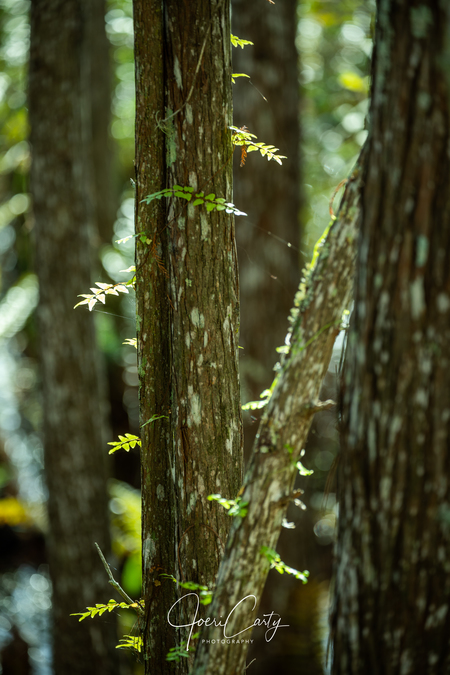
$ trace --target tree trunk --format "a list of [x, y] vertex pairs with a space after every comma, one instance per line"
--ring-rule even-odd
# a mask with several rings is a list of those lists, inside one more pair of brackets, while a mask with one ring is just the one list
[[450, 672], [450, 647], [448, 638], [450, 593], [449, 462], [450, 382], [447, 371], [450, 355], [450, 293], [449, 97], [450, 9], [447, 3], [431, 0], [413, 6], [405, 0], [381, 0], [378, 8], [369, 154], [362, 196], [363, 217], [357, 267], [355, 307], [344, 378], [340, 506], [335, 603], [332, 620], [334, 636], [334, 674], [377, 673], [431, 675]]
[[[187, 658], [178, 663], [166, 663], [166, 653], [188, 635], [173, 632], [166, 616], [179, 595], [174, 583], [160, 574], [170, 574], [180, 580], [210, 585], [214, 582], [231, 520], [223, 508], [207, 500], [208, 495], [219, 492], [230, 499], [236, 495], [242, 480], [242, 438], [237, 357], [239, 319], [237, 269], [233, 217], [224, 210], [209, 212], [178, 197], [142, 204], [142, 200], [151, 193], [177, 184], [232, 201], [231, 92], [231, 50], [228, 0], [187, 3], [134, 0], [136, 74], [136, 227], [141, 236], [136, 239], [138, 350], [142, 436], [143, 578], [146, 613], [144, 632], [145, 670], [153, 675], [187, 671]], [[183, 624], [189, 607], [184, 600], [171, 611], [171, 624]], [[165, 416], [150, 423], [153, 416]]]
[[[249, 155], [245, 166], [239, 167], [240, 153], [235, 156], [235, 198], [249, 216], [237, 222], [237, 240], [239, 261], [241, 301], [243, 308], [240, 331], [242, 389], [246, 400], [257, 400], [261, 392], [273, 382], [273, 366], [277, 357], [275, 349], [284, 343], [286, 323], [298, 285], [300, 269], [299, 249], [300, 233], [300, 151], [298, 54], [295, 46], [297, 1], [287, 0], [273, 5], [243, 0], [233, 0], [232, 27], [237, 37], [254, 42], [253, 46], [233, 48], [233, 72], [249, 74], [252, 84], [245, 78], [239, 78], [233, 86], [234, 110], [234, 125], [246, 125], [262, 142], [280, 147], [280, 154], [288, 156], [280, 167], [256, 154]], [[249, 455], [258, 425], [246, 424], [245, 429], [245, 448]]]
[[94, 547], [95, 540], [106, 554], [109, 549], [109, 537], [105, 461], [107, 455], [103, 435], [103, 410], [99, 382], [99, 356], [97, 352], [92, 314], [73, 310], [77, 295], [90, 287], [90, 227], [86, 197], [90, 172], [86, 110], [83, 45], [85, 26], [83, 15], [84, 5], [78, 0], [33, 0], [31, 8], [31, 40], [29, 86], [29, 103], [33, 159], [31, 176], [36, 238], [36, 265], [40, 287], [39, 322], [43, 391], [45, 464], [49, 496], [49, 522], [48, 555], [53, 588], [54, 643], [54, 670], [63, 675], [118, 672], [114, 621], [80, 623], [69, 615], [97, 602], [105, 602], [111, 595], [103, 567]]
[[[242, 315], [240, 331], [240, 375], [243, 402], [259, 399], [261, 392], [270, 386], [274, 378], [273, 366], [278, 359], [276, 348], [284, 344], [286, 323], [298, 285], [301, 257], [299, 253], [301, 192], [300, 165], [300, 111], [298, 54], [295, 43], [297, 27], [297, 0], [284, 0], [275, 4], [232, 0], [232, 31], [236, 36], [254, 42], [253, 46], [233, 49], [233, 72], [250, 74], [251, 83], [245, 78], [237, 79], [233, 89], [235, 126], [245, 125], [258, 136], [258, 140], [274, 144], [286, 156], [281, 167], [255, 155], [250, 155], [244, 168], [239, 166], [240, 156], [236, 154], [234, 165], [234, 189], [237, 203], [245, 206], [248, 217], [238, 221], [236, 232], [239, 266]], [[256, 658], [251, 667], [252, 675], [271, 675], [276, 667], [286, 675], [299, 672], [303, 657], [310, 675], [323, 672], [319, 654], [310, 638], [315, 622], [305, 620], [305, 616], [318, 614], [311, 586], [298, 588], [298, 581], [275, 572], [268, 577], [261, 603], [261, 612], [276, 610], [283, 616], [290, 615], [290, 625], [276, 641], [266, 642], [263, 631], [254, 632], [248, 660]], [[301, 518], [294, 531], [284, 531], [285, 546], [289, 548], [291, 560], [304, 559], [305, 548], [315, 550], [315, 541], [305, 547], [305, 540], [315, 539], [309, 519]], [[244, 415], [245, 456], [249, 457], [258, 428], [256, 411]], [[293, 601], [299, 594], [303, 596], [303, 601]]]
[[[248, 502], [248, 512], [244, 518], [235, 518], [220, 568], [213, 603], [207, 615], [215, 618], [232, 616], [225, 627], [208, 627], [203, 629], [195, 663], [195, 675], [241, 675], [244, 671], [247, 644], [229, 645], [225, 638], [231, 635], [246, 640], [251, 639], [247, 629], [254, 625], [257, 607], [269, 568], [269, 562], [261, 552], [262, 546], [275, 547], [289, 502], [293, 500], [292, 490], [297, 471], [296, 464], [305, 442], [313, 414], [320, 406], [317, 401], [321, 383], [329, 362], [334, 341], [339, 329], [343, 312], [348, 305], [352, 286], [355, 251], [354, 241], [357, 234], [361, 169], [359, 164], [350, 178], [337, 219], [330, 232], [309, 281], [301, 284], [297, 301], [296, 317], [291, 336], [289, 356], [283, 362], [256, 439], [253, 453], [245, 476], [242, 502]], [[246, 598], [236, 611], [231, 611]]]

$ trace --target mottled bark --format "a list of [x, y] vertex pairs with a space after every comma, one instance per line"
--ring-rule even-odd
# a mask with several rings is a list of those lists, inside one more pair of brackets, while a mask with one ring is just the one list
[[[161, 577], [161, 573], [208, 585], [213, 584], [231, 522], [224, 509], [206, 499], [209, 494], [218, 492], [227, 497], [235, 497], [242, 479], [242, 438], [237, 353], [237, 337], [239, 324], [237, 270], [233, 217], [223, 211], [208, 213], [204, 206], [194, 206], [179, 198], [142, 204], [145, 195], [176, 184], [232, 200], [231, 107], [231, 51], [228, 1], [185, 3], [134, 0], [137, 109], [136, 187], [137, 231], [147, 236], [137, 239], [137, 318], [141, 425], [156, 415], [165, 417], [143, 427], [142, 441], [143, 547], [143, 570], [146, 617], [144, 632], [146, 673], [187, 672], [187, 658], [179, 664], [165, 662], [166, 653], [188, 635], [171, 629], [166, 617], [179, 594], [173, 582]], [[172, 623], [187, 623], [178, 605], [171, 614]]]
[[57, 674], [116, 673], [117, 669], [116, 635], [113, 620], [80, 623], [69, 615], [97, 602], [106, 601], [111, 595], [106, 576], [94, 547], [95, 540], [107, 554], [109, 545], [105, 458], [107, 453], [102, 435], [103, 413], [98, 376], [99, 366], [92, 315], [82, 310], [72, 310], [78, 295], [90, 286], [90, 228], [86, 196], [90, 172], [88, 148], [89, 138], [85, 109], [89, 104], [85, 97], [84, 4], [78, 0], [33, 0], [31, 8], [31, 41], [29, 83], [29, 104], [32, 152], [31, 188], [35, 221], [36, 265], [40, 288], [40, 301], [38, 314], [43, 390], [45, 467], [49, 494], [49, 520], [48, 555], [53, 588], [54, 646], [54, 669]]
[[[348, 305], [352, 288], [355, 248], [359, 211], [359, 194], [361, 182], [361, 170], [358, 164], [350, 179], [338, 217], [331, 230], [306, 289], [301, 288], [300, 293], [303, 297], [294, 323], [289, 354], [284, 360], [259, 430], [250, 462], [244, 481], [242, 500], [248, 503], [248, 514], [243, 518], [235, 518], [220, 568], [213, 602], [207, 614], [212, 617], [227, 617], [236, 605], [247, 596], [252, 596], [232, 613], [225, 632], [223, 628], [210, 627], [204, 629], [195, 662], [195, 675], [227, 675], [244, 673], [246, 647], [242, 645], [216, 644], [218, 639], [238, 634], [254, 624], [257, 614], [257, 608], [269, 567], [268, 561], [261, 553], [261, 546], [275, 548], [284, 515], [292, 498], [292, 489], [297, 472], [296, 463], [307, 436], [313, 414], [317, 408], [318, 393], [330, 359], [333, 344], [340, 327], [342, 314]], [[239, 637], [249, 639], [250, 633], [244, 632]], [[253, 595], [256, 599], [256, 606], [253, 611]]]
[[450, 9], [449, 4], [433, 0], [420, 2], [381, 0], [378, 7], [369, 153], [362, 197], [362, 219], [356, 279], [355, 305], [345, 369], [340, 494], [340, 515], [335, 604], [332, 623], [334, 635], [334, 674], [374, 673], [436, 675], [450, 672], [449, 613], [450, 594], [449, 465], [450, 382], [448, 372], [450, 353], [450, 220], [449, 99]]
[[[275, 145], [286, 158], [281, 167], [254, 153], [249, 156], [244, 167], [239, 166], [240, 154], [236, 153], [234, 167], [236, 201], [249, 216], [238, 221], [236, 229], [239, 263], [241, 303], [243, 308], [240, 331], [241, 358], [240, 363], [243, 392], [248, 400], [255, 400], [272, 382], [277, 347], [284, 343], [286, 323], [298, 285], [300, 269], [299, 251], [300, 231], [300, 148], [298, 56], [295, 44], [297, 0], [285, 0], [276, 4], [232, 0], [232, 32], [240, 38], [252, 41], [254, 45], [233, 49], [233, 72], [249, 74], [251, 81], [239, 77], [233, 87], [234, 111], [234, 125], [245, 125], [258, 136], [258, 141]], [[258, 426], [249, 424], [245, 429], [245, 448], [250, 452]]]

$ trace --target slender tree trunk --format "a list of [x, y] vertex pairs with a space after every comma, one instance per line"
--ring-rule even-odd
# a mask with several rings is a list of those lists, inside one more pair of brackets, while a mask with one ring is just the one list
[[450, 383], [447, 370], [450, 357], [450, 219], [449, 100], [450, 6], [446, 3], [430, 0], [413, 5], [406, 1], [380, 0], [378, 7], [369, 153], [362, 197], [363, 214], [356, 280], [355, 310], [351, 329], [344, 382], [340, 507], [335, 604], [332, 621], [334, 652], [333, 673], [349, 675], [378, 673], [436, 675], [450, 671], [449, 614], [450, 593], [449, 462]]
[[90, 130], [89, 152], [91, 156], [92, 176], [90, 185], [92, 217], [96, 225], [96, 231], [102, 242], [110, 242], [118, 204], [118, 194], [112, 140], [110, 134], [112, 79], [110, 57], [110, 45], [105, 29], [106, 0], [90, 0], [85, 3], [86, 36], [84, 42], [87, 96], [89, 101], [86, 111], [90, 118], [89, 122]]
[[[237, 357], [239, 319], [237, 269], [233, 217], [224, 211], [208, 213], [204, 206], [195, 206], [177, 197], [141, 204], [147, 195], [173, 185], [188, 186], [232, 201], [231, 92], [231, 50], [228, 0], [187, 3], [134, 0], [137, 108], [136, 181], [136, 225], [139, 236], [136, 249], [139, 376], [142, 435], [143, 571], [146, 616], [144, 638], [146, 672], [154, 674], [187, 671], [187, 658], [178, 663], [166, 663], [166, 653], [188, 635], [173, 631], [166, 616], [179, 595], [174, 583], [160, 574], [210, 585], [214, 582], [231, 520], [223, 508], [207, 500], [208, 495], [219, 492], [226, 497], [235, 497], [242, 479], [242, 438]], [[189, 606], [183, 600], [170, 614], [172, 624], [185, 624]], [[149, 422], [155, 414], [164, 418]]]
[[[223, 639], [233, 635], [245, 640], [251, 639], [248, 628], [254, 626], [258, 605], [269, 568], [269, 562], [261, 552], [263, 546], [275, 548], [287, 506], [294, 498], [292, 490], [297, 471], [296, 464], [305, 442], [314, 412], [322, 407], [317, 402], [321, 383], [329, 362], [335, 337], [339, 330], [342, 314], [348, 305], [352, 288], [355, 247], [359, 215], [359, 196], [361, 184], [361, 165], [358, 164], [349, 181], [337, 220], [330, 231], [310, 280], [300, 285], [295, 322], [292, 330], [289, 353], [283, 362], [274, 390], [261, 423], [248, 469], [245, 476], [242, 500], [248, 503], [248, 512], [244, 518], [235, 518], [220, 568], [214, 598], [207, 615], [217, 618], [231, 616], [225, 628], [212, 626], [204, 628], [195, 660], [195, 675], [241, 675], [244, 671], [247, 644], [230, 645]], [[271, 628], [277, 619], [270, 621]]]
[[[245, 166], [241, 167], [239, 152], [234, 159], [236, 203], [244, 205], [248, 217], [237, 222], [237, 239], [239, 262], [241, 299], [243, 308], [240, 331], [242, 388], [247, 400], [255, 400], [273, 381], [273, 368], [277, 355], [275, 349], [284, 343], [286, 323], [298, 285], [300, 269], [299, 249], [300, 233], [300, 144], [298, 56], [295, 44], [297, 0], [285, 0], [275, 5], [243, 0], [232, 0], [232, 32], [240, 38], [252, 41], [254, 46], [233, 48], [233, 72], [249, 74], [251, 81], [239, 77], [233, 87], [234, 109], [234, 125], [246, 125], [259, 141], [279, 147], [281, 155], [288, 155], [280, 167], [256, 154], [249, 155]], [[245, 428], [245, 448], [249, 455], [258, 426], [249, 424]]]
[[36, 266], [40, 288], [39, 320], [43, 389], [45, 463], [49, 497], [49, 524], [48, 553], [53, 589], [54, 642], [54, 667], [57, 674], [117, 673], [114, 624], [112, 620], [79, 624], [70, 614], [110, 597], [105, 573], [94, 547], [95, 540], [107, 554], [109, 547], [109, 533], [103, 429], [103, 407], [100, 399], [99, 366], [92, 315], [83, 311], [72, 311], [77, 295], [90, 287], [90, 227], [86, 197], [90, 172], [89, 133], [85, 108], [90, 105], [85, 95], [83, 41], [85, 37], [84, 6], [79, 0], [33, 0], [31, 8], [31, 39], [29, 89], [29, 103], [33, 160], [31, 177], [36, 237]]

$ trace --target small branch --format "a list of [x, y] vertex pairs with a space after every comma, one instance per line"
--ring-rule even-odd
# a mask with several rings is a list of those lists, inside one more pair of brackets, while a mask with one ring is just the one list
[[309, 404], [303, 408], [303, 412], [313, 415], [314, 414], [321, 411], [333, 409], [338, 404], [331, 399], [329, 399], [325, 401], [319, 401]]
[[110, 567], [105, 558], [98, 544], [94, 542], [95, 546], [103, 564], [109, 578], [109, 582], [114, 588], [125, 600], [128, 604], [132, 605], [136, 605], [138, 614], [142, 615], [145, 613], [139, 603], [130, 598], [126, 592], [122, 588], [119, 583], [115, 580], [112, 574]]
[[304, 491], [302, 490], [298, 490], [282, 498], [276, 502], [276, 506], [284, 507], [288, 505], [291, 501], [293, 501], [298, 498], [302, 495]]

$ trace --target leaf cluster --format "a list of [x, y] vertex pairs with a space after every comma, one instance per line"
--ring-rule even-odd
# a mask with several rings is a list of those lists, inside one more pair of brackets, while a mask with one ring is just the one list
[[105, 296], [109, 294], [118, 296], [121, 293], [129, 293], [128, 287], [134, 287], [134, 279], [128, 282], [116, 284], [110, 284], [99, 282], [95, 282], [99, 288], [91, 288], [92, 294], [81, 294], [77, 296], [85, 299], [75, 305], [74, 308], [75, 308], [81, 305], [88, 304], [89, 310], [91, 312], [98, 301], [105, 305]]
[[143, 640], [142, 636], [124, 635], [119, 641], [119, 643], [124, 643], [116, 645], [116, 649], [130, 649], [141, 653], [143, 649]]
[[[166, 661], [171, 661], [180, 662], [181, 657], [189, 657], [190, 655], [186, 648], [187, 642], [183, 640], [180, 645], [170, 649], [166, 657]], [[196, 633], [191, 636], [191, 640], [198, 639], [201, 633]]]
[[[301, 476], [309, 476], [313, 474], [315, 470], [309, 470], [302, 465], [301, 461], [296, 461], [292, 458], [293, 452], [293, 447], [286, 443], [285, 447], [291, 457], [292, 464], [296, 466]], [[303, 449], [300, 454], [300, 457], [303, 457], [306, 451]]]
[[273, 549], [269, 547], [264, 546], [260, 549], [260, 553], [266, 557], [270, 563], [270, 568], [275, 569], [281, 574], [286, 573], [293, 576], [297, 579], [301, 580], [305, 584], [308, 582], [309, 571], [305, 570], [306, 571], [301, 572], [285, 564], [281, 559], [278, 553]]
[[200, 603], [206, 606], [212, 602], [213, 592], [206, 586], [191, 581], [183, 582], [178, 582], [176, 578], [172, 575], [166, 574], [161, 574], [160, 576], [170, 579], [180, 587], [187, 590], [194, 591], [198, 591], [198, 595]]
[[232, 45], [235, 47], [241, 47], [242, 49], [247, 45], [254, 45], [254, 43], [248, 40], [242, 39], [232, 34], [230, 36]]
[[266, 145], [263, 143], [258, 143], [253, 140], [257, 138], [257, 136], [245, 130], [231, 125], [229, 128], [233, 133], [231, 139], [234, 146], [244, 146], [247, 153], [254, 151], [259, 151], [262, 157], [266, 156], [269, 161], [272, 160], [276, 161], [279, 165], [283, 164], [281, 160], [286, 158], [286, 156], [277, 155], [276, 152], [278, 148], [272, 145]]
[[245, 517], [248, 511], [247, 507], [250, 502], [244, 502], [240, 496], [236, 500], [223, 498], [220, 494], [212, 494], [207, 497], [209, 501], [216, 501], [226, 509], [228, 510], [228, 515], [233, 517], [238, 516], [242, 518]]
[[88, 606], [86, 612], [82, 613], [74, 613], [69, 616], [80, 616], [79, 623], [88, 617], [93, 618], [98, 615], [98, 616], [102, 616], [106, 611], [110, 612], [118, 608], [123, 609], [133, 609], [137, 611], [140, 607], [142, 609], [140, 603], [135, 602], [130, 604], [125, 602], [117, 602], [111, 598], [107, 604], [98, 603], [93, 607]]
[[194, 187], [176, 185], [171, 188], [167, 188], [147, 196], [141, 201], [148, 204], [152, 201], [164, 197], [176, 197], [184, 199], [189, 203], [194, 196], [193, 206], [205, 205], [208, 212], [215, 210], [220, 211], [224, 211], [227, 213], [237, 215], [248, 215], [235, 207], [233, 203], [224, 201], [226, 199], [216, 197], [215, 192], [205, 195], [203, 191], [194, 194]]
[[235, 78], [244, 77], [249, 78], [251, 77], [247, 74], [243, 73], [233, 73], [232, 76], [232, 83], [235, 84]]
[[251, 401], [241, 406], [241, 410], [255, 410], [260, 409], [266, 406], [269, 401], [272, 394], [272, 389], [266, 389], [259, 395], [262, 400], [258, 401]]
[[110, 450], [108, 454], [112, 454], [121, 449], [123, 449], [129, 453], [130, 448], [133, 448], [137, 445], [141, 446], [141, 441], [139, 437], [130, 433], [126, 433], [125, 436], [118, 435], [119, 441], [112, 442], [108, 442], [108, 445], [114, 446]]

